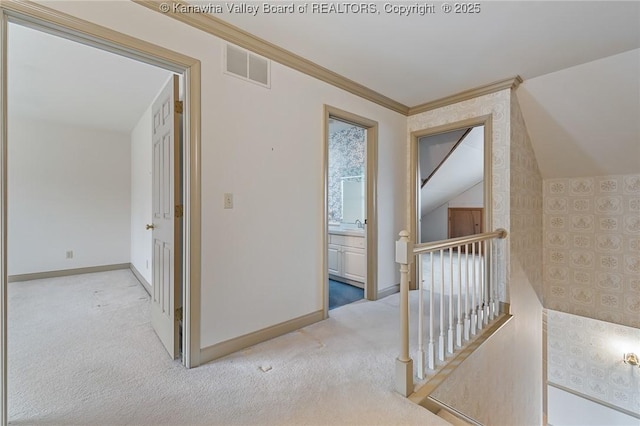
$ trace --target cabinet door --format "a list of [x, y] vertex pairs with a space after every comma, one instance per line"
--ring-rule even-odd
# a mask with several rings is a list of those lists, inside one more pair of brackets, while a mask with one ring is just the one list
[[343, 273], [344, 277], [361, 282], [365, 282], [365, 254], [364, 249], [353, 248], [347, 247], [343, 247]]
[[341, 264], [342, 264], [341, 258], [342, 256], [341, 250], [341, 246], [330, 244], [328, 246], [328, 269], [329, 273], [338, 276], [342, 276]]

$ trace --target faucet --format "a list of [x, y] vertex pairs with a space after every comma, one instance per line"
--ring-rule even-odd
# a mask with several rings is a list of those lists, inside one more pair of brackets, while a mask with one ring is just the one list
[[355, 222], [356, 226], [360, 229], [364, 229], [364, 225], [363, 222], [358, 219], [356, 219]]

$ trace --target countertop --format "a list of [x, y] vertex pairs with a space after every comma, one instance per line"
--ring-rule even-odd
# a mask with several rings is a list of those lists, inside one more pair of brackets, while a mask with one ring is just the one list
[[353, 224], [342, 224], [340, 225], [329, 225], [328, 230], [328, 234], [351, 236], [364, 237], [364, 229], [360, 228]]

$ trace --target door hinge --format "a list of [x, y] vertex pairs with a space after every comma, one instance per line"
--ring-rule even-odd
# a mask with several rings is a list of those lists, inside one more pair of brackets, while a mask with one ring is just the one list
[[182, 204], [175, 206], [175, 217], [178, 218], [182, 218], [184, 214], [184, 209]]
[[183, 112], [183, 102], [181, 101], [175, 101], [174, 108], [174, 112], [178, 114], [182, 114]]
[[177, 308], [175, 314], [176, 321], [182, 321], [183, 319], [183, 308], [181, 307], [179, 308]]

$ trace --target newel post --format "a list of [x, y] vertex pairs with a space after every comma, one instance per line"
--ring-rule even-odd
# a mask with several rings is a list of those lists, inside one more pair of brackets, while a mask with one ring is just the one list
[[409, 232], [404, 230], [399, 233], [400, 238], [396, 243], [396, 263], [400, 263], [400, 329], [401, 343], [400, 354], [396, 360], [396, 390], [404, 396], [409, 396], [413, 391], [413, 362], [409, 355], [409, 265], [413, 257], [413, 244], [409, 239]]

